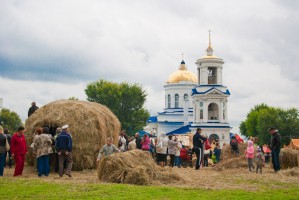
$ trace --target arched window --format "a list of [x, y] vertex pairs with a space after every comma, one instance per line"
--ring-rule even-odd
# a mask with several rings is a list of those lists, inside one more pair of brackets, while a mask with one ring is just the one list
[[217, 104], [215, 103], [211, 103], [210, 105], [209, 103], [208, 110], [208, 120], [219, 120], [219, 108]]
[[167, 108], [171, 108], [171, 96], [172, 95], [168, 94], [167, 99]]
[[188, 94], [184, 94], [184, 101], [188, 101]]
[[179, 106], [179, 95], [177, 94], [175, 94], [175, 108], [178, 108]]

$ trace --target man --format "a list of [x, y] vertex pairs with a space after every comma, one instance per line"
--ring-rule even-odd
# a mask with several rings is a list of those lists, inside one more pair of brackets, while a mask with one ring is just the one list
[[195, 153], [197, 158], [196, 162], [196, 166], [195, 170], [199, 170], [200, 169], [201, 159], [202, 161], [203, 149], [203, 141], [204, 143], [207, 138], [206, 138], [199, 134], [201, 134], [201, 128], [197, 128], [197, 130], [193, 137], [193, 146], [192, 153]]
[[27, 152], [26, 142], [24, 134], [24, 128], [25, 127], [21, 126], [18, 128], [18, 132], [14, 133], [14, 134], [11, 139], [11, 147], [10, 145], [12, 157], [15, 161], [15, 167], [14, 176], [17, 176], [22, 175], [23, 170], [25, 161], [25, 156]]
[[140, 150], [142, 149], [141, 140], [139, 133], [137, 133], [139, 132], [135, 133], [135, 140], [137, 149], [141, 149]]
[[72, 177], [71, 172], [73, 162], [72, 157], [72, 139], [69, 133], [68, 132], [68, 125], [64, 125], [62, 128], [62, 132], [57, 136], [55, 145], [58, 153], [59, 167], [59, 176], [62, 177], [63, 175], [64, 165], [65, 159], [67, 163], [67, 167], [66, 174], [68, 177]]
[[119, 151], [113, 143], [112, 145], [112, 139], [109, 137], [108, 136], [106, 143], [99, 152], [97, 159], [97, 161], [101, 161], [100, 160], [103, 155], [104, 157], [112, 154], [115, 152], [119, 152], [120, 150]]
[[272, 160], [274, 171], [277, 173], [280, 169], [279, 157], [281, 146], [281, 137], [278, 131], [273, 127], [272, 126], [269, 130], [269, 132], [271, 135], [271, 139], [268, 144], [270, 149], [271, 149]]
[[29, 117], [38, 109], [40, 108], [36, 106], [36, 102], [32, 102], [31, 105], [31, 106], [28, 111], [28, 117]]

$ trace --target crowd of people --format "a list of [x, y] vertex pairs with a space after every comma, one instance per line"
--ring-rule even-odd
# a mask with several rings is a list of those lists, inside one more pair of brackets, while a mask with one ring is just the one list
[[[73, 162], [72, 157], [72, 138], [68, 130], [68, 125], [64, 125], [61, 129], [59, 126], [56, 130], [56, 135], [52, 136], [49, 132], [49, 127], [36, 127], [34, 135], [33, 142], [29, 147], [32, 148], [33, 155], [36, 159], [36, 163], [38, 175], [38, 177], [44, 176], [48, 176], [50, 172], [50, 155], [54, 156], [55, 168], [59, 172], [59, 176], [62, 177], [65, 173], [68, 177], [72, 177], [71, 172]], [[24, 127], [22, 126], [19, 127], [17, 132], [11, 136], [6, 128], [5, 131], [1, 125], [0, 128], [0, 176], [3, 176], [4, 170], [7, 163], [10, 168], [12, 168], [12, 160], [14, 160], [15, 168], [13, 176], [18, 176], [22, 175], [24, 167], [25, 161], [25, 157], [28, 151], [25, 138], [24, 131]], [[8, 155], [8, 161], [6, 160]]]
[[[201, 134], [201, 130], [199, 127], [193, 137], [193, 147], [183, 145], [176, 136], [172, 135], [166, 136], [166, 133], [161, 133], [159, 139], [154, 136], [145, 134], [141, 137], [139, 133], [136, 133], [135, 136], [128, 137], [125, 130], [121, 131], [116, 145], [113, 144], [113, 138], [108, 137], [105, 144], [100, 150], [97, 159], [98, 163], [104, 157], [112, 154], [116, 152], [123, 152], [137, 149], [150, 153], [159, 166], [164, 167], [168, 164], [171, 168], [175, 166], [179, 167], [193, 166], [192, 157], [196, 156], [195, 170], [199, 170], [203, 164], [203, 167], [213, 166], [221, 161], [221, 149], [217, 139], [209, 143], [209, 138]], [[69, 126], [65, 125], [57, 128], [54, 136], [49, 133], [49, 127], [37, 127], [35, 130], [33, 141], [30, 147], [36, 160], [37, 172], [38, 177], [44, 176], [48, 176], [50, 172], [50, 162], [54, 162], [56, 172], [58, 172], [60, 177], [64, 175], [72, 177], [71, 172], [73, 163], [72, 154], [72, 137], [68, 130]], [[5, 166], [12, 168], [13, 159], [15, 164], [14, 176], [18, 176], [22, 175], [25, 161], [25, 157], [28, 151], [23, 126], [19, 127], [17, 132], [10, 136], [8, 129], [4, 129], [0, 125], [0, 176], [3, 176]], [[256, 173], [262, 173], [262, 169], [267, 161], [267, 155], [263, 152], [263, 148], [256, 145], [254, 140], [249, 140], [247, 149], [244, 153], [248, 162], [248, 170], [253, 172], [256, 168]], [[280, 133], [273, 127], [268, 130], [271, 135], [271, 139], [268, 145], [272, 152], [271, 153], [274, 170], [276, 172], [280, 171], [279, 156], [281, 145]], [[239, 138], [233, 135], [230, 141], [231, 152], [239, 156]], [[38, 109], [34, 101], [28, 113], [29, 116]]]

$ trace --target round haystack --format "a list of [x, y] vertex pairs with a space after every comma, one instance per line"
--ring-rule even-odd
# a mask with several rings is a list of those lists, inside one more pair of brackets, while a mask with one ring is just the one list
[[[219, 171], [227, 169], [231, 169], [244, 168], [248, 167], [248, 163], [246, 158], [245, 155], [245, 151], [247, 148], [247, 143], [241, 143], [237, 146], [239, 147], [239, 154], [232, 153], [230, 145], [227, 145], [222, 148], [222, 154], [221, 161], [215, 165], [214, 169], [218, 171]], [[255, 150], [256, 151], [256, 147]], [[256, 154], [256, 152], [254, 153]]]
[[297, 158], [298, 154], [298, 150], [296, 150], [289, 148], [282, 148], [280, 154], [280, 163], [281, 169], [286, 169], [291, 168], [298, 167], [298, 163]]
[[135, 150], [122, 153], [116, 153], [112, 155], [105, 157], [100, 161], [98, 169], [98, 178], [103, 181], [107, 182], [120, 183], [134, 184], [139, 185], [149, 185], [153, 183], [171, 184], [181, 180], [180, 176], [174, 173], [168, 172], [157, 166], [149, 153], [144, 151], [138, 150]]
[[[120, 123], [116, 116], [105, 106], [98, 103], [75, 100], [59, 100], [50, 103], [40, 108], [32, 115], [28, 118], [25, 124], [27, 141], [28, 147], [33, 141], [33, 137], [36, 127], [48, 127], [53, 130], [66, 124], [69, 124], [69, 131], [71, 134], [73, 141], [73, 170], [79, 170], [96, 168], [96, 160], [99, 149], [101, 147], [105, 144], [107, 137], [112, 137], [115, 143], [117, 142], [117, 138], [120, 131]], [[31, 151], [27, 157], [28, 163], [33, 166], [35, 162], [35, 158], [33, 156]]]

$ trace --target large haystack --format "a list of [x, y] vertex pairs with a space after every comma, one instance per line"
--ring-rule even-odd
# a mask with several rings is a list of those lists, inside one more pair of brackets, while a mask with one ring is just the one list
[[99, 179], [106, 182], [121, 183], [133, 184], [142, 185], [147, 185], [158, 182], [165, 184], [169, 184], [182, 180], [177, 174], [165, 171], [158, 167], [148, 152], [138, 150], [134, 150], [123, 153], [118, 153], [105, 157], [100, 161], [98, 171], [98, 175]]
[[231, 169], [244, 168], [248, 167], [247, 160], [245, 156], [245, 151], [247, 148], [247, 143], [241, 143], [238, 145], [239, 149], [239, 153], [237, 156], [236, 154], [231, 152], [231, 148], [230, 145], [227, 145], [223, 147], [222, 152], [221, 162], [217, 163], [214, 169], [218, 171], [224, 170], [227, 169]]
[[297, 158], [298, 154], [298, 150], [296, 150], [288, 148], [282, 148], [280, 154], [280, 163], [281, 169], [286, 169], [291, 168], [298, 167], [298, 163]]
[[[73, 140], [73, 158], [74, 162], [73, 169], [76, 170], [90, 169], [96, 167], [96, 157], [100, 148], [105, 142], [107, 137], [111, 137], [114, 138], [114, 143], [117, 143], [117, 139], [120, 129], [120, 123], [116, 116], [105, 106], [97, 103], [77, 100], [58, 100], [44, 106], [39, 109], [31, 116], [27, 120], [25, 124], [27, 141], [28, 146], [33, 142], [33, 136], [36, 127], [43, 127], [47, 126], [53, 129], [68, 124], [70, 133], [71, 133]], [[28, 164], [34, 165], [35, 157], [34, 159], [31, 152], [27, 157]]]

